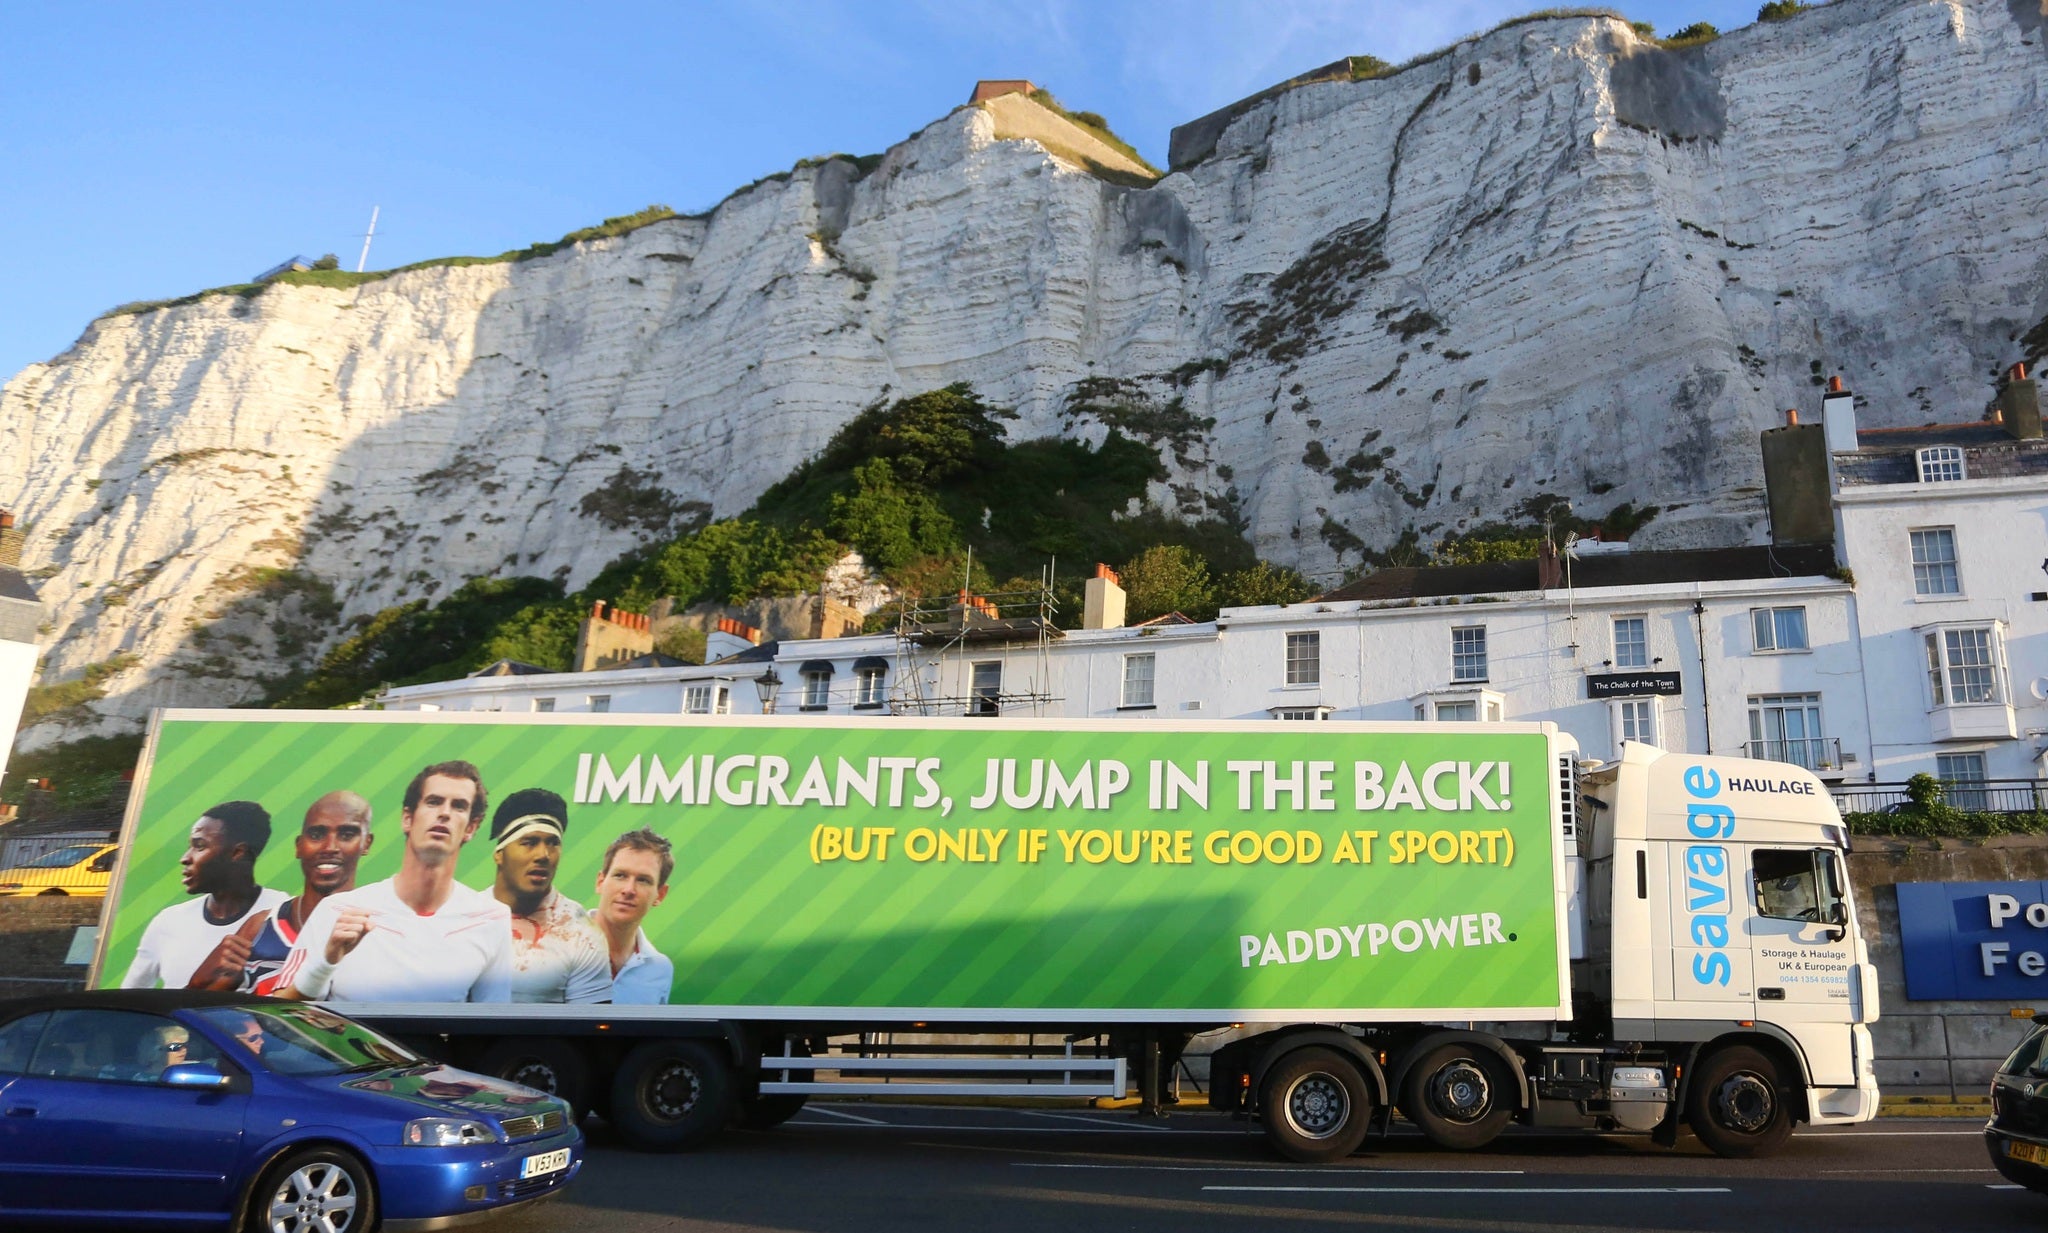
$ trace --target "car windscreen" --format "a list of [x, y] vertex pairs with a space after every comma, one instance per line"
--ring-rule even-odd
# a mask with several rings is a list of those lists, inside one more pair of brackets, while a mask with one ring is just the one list
[[68, 867], [90, 856], [99, 849], [97, 845], [76, 845], [53, 850], [17, 867], [28, 869], [51, 869]]
[[2037, 1026], [2020, 1044], [1999, 1069], [1999, 1074], [2012, 1075], [2032, 1072], [2038, 1074], [2048, 1069], [2048, 1059], [2042, 1059], [2043, 1042], [2048, 1040], [2048, 1027]]
[[423, 1059], [365, 1026], [316, 1006], [253, 1005], [245, 1007], [209, 1007], [194, 1013], [233, 1038], [241, 1050], [275, 1073], [298, 1076], [326, 1075], [417, 1064]]

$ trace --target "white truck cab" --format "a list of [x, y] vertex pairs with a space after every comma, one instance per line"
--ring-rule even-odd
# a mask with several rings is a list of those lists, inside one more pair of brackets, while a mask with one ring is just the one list
[[1609, 1023], [1609, 1039], [1661, 1044], [1680, 1070], [1676, 1094], [1696, 1132], [1718, 1149], [1717, 1132], [1730, 1132], [1734, 1145], [1771, 1146], [1797, 1119], [1822, 1124], [1868, 1121], [1879, 1107], [1869, 1027], [1878, 1015], [1876, 979], [1850, 894], [1846, 866], [1847, 832], [1824, 784], [1809, 771], [1783, 763], [1672, 753], [1629, 742], [1619, 760], [1584, 774], [1578, 844], [1585, 866], [1586, 948], [1574, 957], [1574, 984], [1587, 1011]]

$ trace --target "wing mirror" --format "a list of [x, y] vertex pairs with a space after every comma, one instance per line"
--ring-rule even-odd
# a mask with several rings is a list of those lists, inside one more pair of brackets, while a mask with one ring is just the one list
[[231, 1086], [232, 1079], [210, 1064], [202, 1063], [183, 1063], [169, 1066], [161, 1075], [160, 1083], [170, 1086], [208, 1090], [225, 1090]]

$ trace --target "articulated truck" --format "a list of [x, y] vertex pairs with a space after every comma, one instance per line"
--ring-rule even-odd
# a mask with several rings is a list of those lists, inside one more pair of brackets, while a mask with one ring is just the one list
[[1511, 1124], [1649, 1133], [1670, 1144], [1683, 1125], [1722, 1155], [1751, 1155], [1779, 1145], [1797, 1123], [1859, 1123], [1877, 1112], [1871, 1037], [1877, 989], [1845, 875], [1846, 832], [1822, 782], [1798, 766], [1625, 745], [1617, 762], [1582, 763], [1573, 739], [1550, 724], [1212, 723], [885, 718], [163, 711], [151, 725], [92, 977], [98, 986], [188, 985], [318, 1001], [383, 1028], [434, 1057], [554, 1091], [644, 1149], [690, 1146], [731, 1126], [772, 1127], [818, 1096], [1130, 1096], [1156, 1112], [1187, 1077], [1213, 1109], [1257, 1121], [1277, 1152], [1300, 1162], [1336, 1161], [1399, 1116], [1444, 1147], [1481, 1148]]

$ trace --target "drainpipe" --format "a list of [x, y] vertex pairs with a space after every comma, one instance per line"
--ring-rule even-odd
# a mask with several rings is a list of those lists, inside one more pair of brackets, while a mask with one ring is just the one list
[[1704, 603], [1697, 597], [1692, 610], [1695, 620], [1701, 678], [1701, 696], [1705, 751], [1707, 755], [1713, 754], [1711, 730], [1710, 695], [1708, 684], [1704, 637]]

